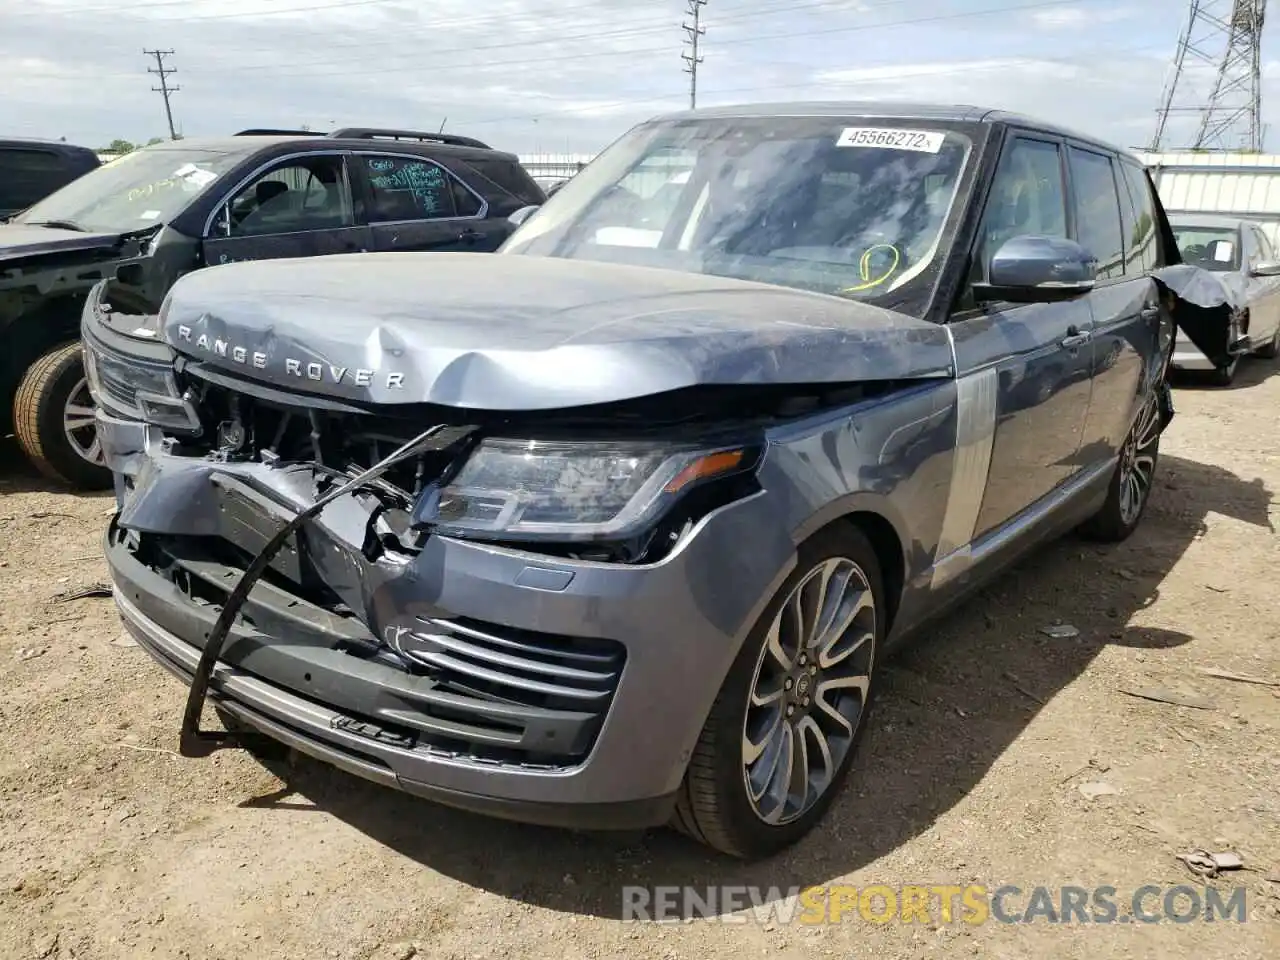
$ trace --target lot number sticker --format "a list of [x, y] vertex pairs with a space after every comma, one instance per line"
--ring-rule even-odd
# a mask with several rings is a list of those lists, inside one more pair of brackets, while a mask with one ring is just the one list
[[937, 154], [945, 139], [945, 132], [896, 129], [855, 127], [844, 129], [837, 141], [838, 147], [863, 147], [906, 150]]

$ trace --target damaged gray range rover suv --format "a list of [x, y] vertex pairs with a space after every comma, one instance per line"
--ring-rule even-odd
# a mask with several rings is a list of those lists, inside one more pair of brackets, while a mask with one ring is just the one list
[[[1160, 434], [1172, 415], [1164, 380], [1179, 310], [1177, 253], [1159, 200], [1137, 160], [1108, 146], [1034, 122], [978, 109], [821, 104], [709, 110], [659, 119], [632, 130], [528, 218], [498, 254], [370, 254], [212, 267], [179, 280], [156, 317], [121, 312], [104, 283], [87, 303], [82, 332], [119, 505], [105, 542], [118, 605], [129, 631], [165, 668], [192, 685], [181, 741], [188, 756], [266, 736], [360, 776], [444, 803], [518, 820], [581, 828], [638, 828], [670, 822], [720, 851], [751, 858], [778, 850], [813, 829], [848, 771], [887, 649], [1030, 547], [1074, 528], [1113, 542], [1136, 529], [1152, 488]], [[206, 694], [227, 731], [198, 730]]]

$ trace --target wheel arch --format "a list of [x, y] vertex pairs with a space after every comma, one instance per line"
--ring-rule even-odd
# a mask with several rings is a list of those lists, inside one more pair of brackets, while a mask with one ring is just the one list
[[855, 495], [833, 504], [813, 517], [796, 532], [795, 538], [797, 545], [833, 528], [854, 528], [864, 535], [870, 543], [880, 564], [886, 605], [886, 636], [892, 628], [900, 610], [908, 575], [907, 555], [905, 545], [909, 540], [903, 533], [904, 525], [889, 503], [880, 498]]
[[51, 349], [79, 338], [79, 327], [85, 296], [67, 294], [44, 300], [8, 320], [3, 330], [6, 348], [0, 360], [0, 409], [10, 410], [19, 382], [32, 363]]

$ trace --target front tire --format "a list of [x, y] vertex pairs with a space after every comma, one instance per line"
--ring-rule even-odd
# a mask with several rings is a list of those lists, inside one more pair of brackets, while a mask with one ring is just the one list
[[21, 448], [36, 468], [44, 475], [79, 490], [90, 491], [110, 488], [112, 481], [98, 437], [94, 403], [90, 395], [83, 363], [81, 343], [77, 340], [54, 348], [38, 358], [28, 369], [19, 383], [14, 402], [14, 431]]
[[1158, 459], [1162, 422], [1157, 392], [1153, 390], [1143, 406], [1122, 446], [1119, 459], [1111, 480], [1106, 501], [1101, 510], [1081, 526], [1081, 532], [1091, 540], [1115, 543], [1127, 539], [1137, 528], [1145, 511], [1153, 485]]
[[824, 815], [846, 777], [867, 722], [887, 610], [880, 564], [870, 543], [855, 526], [842, 524], [822, 531], [801, 547], [796, 566], [747, 638], [728, 673], [696, 745], [677, 802], [672, 825], [697, 840], [730, 856], [751, 860], [775, 854], [806, 836]]
[[1223, 387], [1229, 386], [1233, 383], [1239, 365], [1240, 359], [1238, 355], [1233, 357], [1227, 365], [1215, 368], [1210, 377], [1211, 382], [1215, 385]]

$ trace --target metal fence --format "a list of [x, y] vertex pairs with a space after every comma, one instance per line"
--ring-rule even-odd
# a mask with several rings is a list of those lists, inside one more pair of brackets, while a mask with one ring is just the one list
[[532, 177], [565, 178], [574, 176], [592, 160], [595, 155], [587, 154], [532, 154], [519, 156], [521, 163]]

